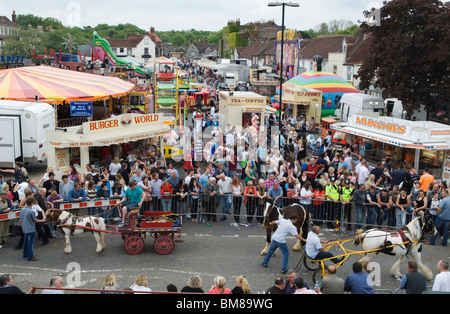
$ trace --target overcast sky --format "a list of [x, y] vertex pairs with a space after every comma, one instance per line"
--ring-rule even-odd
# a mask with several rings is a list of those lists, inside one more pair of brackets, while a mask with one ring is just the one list
[[[274, 19], [277, 24], [281, 26], [281, 19], [282, 11], [281, 7], [268, 7], [269, 0], [130, 0], [126, 1], [112, 0], [105, 1], [85, 0], [72, 1], [60, 0], [44, 0], [40, 1], [20, 0], [11, 1], [1, 0], [0, 15], [11, 17], [13, 9], [18, 14], [32, 14], [44, 17], [54, 17], [60, 20], [65, 26], [95, 26], [102, 23], [113, 25], [121, 23], [132, 23], [145, 30], [149, 30], [152, 25], [157, 31], [178, 30], [187, 30], [191, 29], [217, 31], [223, 28], [229, 20], [241, 19], [241, 24], [262, 20]], [[379, 7], [382, 0], [292, 0], [300, 4], [299, 8], [286, 7], [285, 23], [287, 28], [299, 30], [310, 29], [323, 22], [328, 22], [334, 19], [343, 19], [357, 22], [364, 19], [363, 11], [371, 7]]]

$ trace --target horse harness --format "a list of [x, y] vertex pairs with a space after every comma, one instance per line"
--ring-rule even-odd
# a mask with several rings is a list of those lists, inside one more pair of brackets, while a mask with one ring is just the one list
[[[74, 233], [76, 229], [84, 229], [85, 232], [90, 231], [92, 232], [91, 228], [87, 226], [81, 227], [75, 224], [79, 217], [72, 214], [70, 212], [63, 220], [59, 220], [55, 222], [58, 223], [59, 223], [57, 227], [59, 228], [62, 233], [64, 233], [62, 229], [65, 228], [71, 229], [70, 230], [70, 235], [72, 236]], [[72, 222], [71, 224], [67, 224], [67, 223], [72, 217]], [[90, 218], [89, 216], [91, 225], [92, 225], [91, 216]]]
[[[410, 233], [409, 229], [405, 226], [403, 228], [399, 229], [398, 229], [396, 233], [386, 233], [384, 241], [382, 246], [380, 246], [380, 250], [376, 253], [382, 252], [389, 255], [393, 255], [392, 250], [394, 246], [399, 246], [403, 249], [407, 251], [405, 255], [407, 256], [408, 255], [410, 251], [412, 246], [411, 245], [412, 243], [416, 243], [418, 241], [413, 241], [408, 238], [406, 234], [407, 232]], [[388, 235], [395, 236], [400, 236], [402, 243], [398, 244], [394, 244], [390, 241], [388, 241]]]

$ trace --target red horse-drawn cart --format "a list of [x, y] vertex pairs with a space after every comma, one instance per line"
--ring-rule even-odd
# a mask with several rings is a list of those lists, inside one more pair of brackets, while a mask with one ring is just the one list
[[133, 255], [138, 254], [144, 249], [144, 240], [148, 234], [155, 239], [154, 244], [154, 248], [157, 253], [164, 255], [171, 253], [174, 247], [174, 240], [181, 237], [182, 217], [171, 212], [162, 212], [158, 211], [154, 212], [146, 211], [143, 218], [139, 218], [138, 214], [138, 210], [130, 211], [127, 227], [118, 229], [117, 232], [121, 234], [124, 244], [125, 251], [129, 254]]

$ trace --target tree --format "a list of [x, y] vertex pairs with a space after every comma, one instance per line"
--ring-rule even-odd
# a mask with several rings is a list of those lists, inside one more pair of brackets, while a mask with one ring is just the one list
[[[407, 105], [403, 107], [410, 114], [422, 104], [426, 106], [429, 112], [434, 109], [436, 103], [447, 104], [450, 97], [450, 34], [449, 30], [450, 18], [450, 5], [437, 0], [393, 0], [384, 4], [380, 12], [378, 21], [371, 27], [367, 22], [362, 25], [363, 32], [373, 37], [369, 55], [360, 69], [357, 75], [361, 80], [359, 87], [362, 91], [372, 86], [383, 89], [383, 96], [397, 98]], [[370, 15], [378, 16], [365, 11], [366, 18]]]
[[172, 38], [172, 44], [176, 45], [177, 46], [184, 46], [186, 42], [185, 38], [182, 34], [178, 33], [179, 34], [175, 34]]
[[17, 17], [16, 22], [20, 27], [24, 29], [28, 28], [28, 25], [30, 25], [34, 28], [35, 28], [39, 25], [43, 25], [43, 18], [36, 16], [32, 14], [23, 15], [19, 14]]
[[31, 30], [19, 30], [10, 38], [8, 40], [3, 48], [2, 54], [6, 55], [19, 56], [33, 56], [33, 48], [38, 55], [44, 53], [44, 35], [45, 34], [33, 29]]

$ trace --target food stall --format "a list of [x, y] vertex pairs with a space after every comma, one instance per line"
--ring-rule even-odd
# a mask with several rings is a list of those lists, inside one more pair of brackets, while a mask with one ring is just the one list
[[450, 179], [450, 126], [430, 121], [412, 121], [366, 113], [367, 114], [357, 114], [350, 117], [348, 122], [342, 123], [333, 123], [330, 128], [350, 135], [350, 141], [353, 145], [358, 147], [360, 152], [366, 159], [375, 163], [386, 157], [391, 157], [395, 164], [402, 161], [408, 169], [414, 167], [420, 172], [427, 167], [435, 178]]
[[[321, 91], [309, 88], [283, 86], [283, 94], [282, 101], [284, 105], [284, 108], [292, 106], [292, 112], [299, 122], [304, 116], [308, 122], [313, 116], [316, 122], [316, 126], [320, 128], [319, 123], [322, 113], [321, 111], [322, 97], [322, 93]], [[274, 97], [279, 100], [279, 94]]]
[[[80, 159], [80, 166], [84, 166], [91, 163], [91, 157], [88, 150], [93, 147], [103, 147], [141, 141], [149, 141], [155, 138], [159, 138], [162, 144], [162, 137], [171, 131], [170, 127], [164, 122], [161, 114], [124, 114], [104, 120], [83, 123], [82, 127], [73, 127], [65, 129], [59, 129], [52, 131], [47, 131], [47, 137], [48, 143], [47, 147], [48, 165], [52, 165], [55, 174], [59, 177], [70, 169], [70, 158], [72, 149], [79, 151]], [[148, 147], [148, 144], [142, 143], [137, 147]]]
[[241, 92], [237, 91], [233, 92], [223, 91], [219, 93], [219, 126], [223, 131], [229, 123], [231, 127], [238, 126], [252, 125], [252, 120], [255, 114], [258, 116], [257, 123], [262, 128], [265, 124], [265, 114], [271, 112], [275, 112], [277, 110], [267, 105], [267, 99], [266, 97], [253, 92]]

